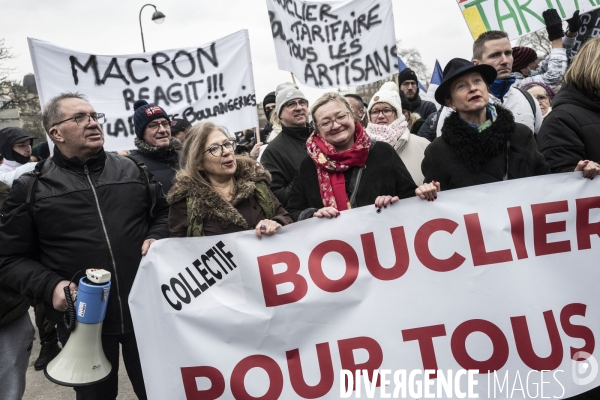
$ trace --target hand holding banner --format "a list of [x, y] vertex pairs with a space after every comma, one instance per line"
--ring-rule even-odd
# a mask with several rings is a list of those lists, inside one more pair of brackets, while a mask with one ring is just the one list
[[392, 5], [391, 0], [348, 0], [325, 2], [313, 2], [301, 0], [266, 0], [279, 68], [293, 73], [302, 84], [318, 88], [326, 88], [344, 86], [355, 86], [380, 80], [397, 72], [395, 36]]
[[107, 121], [104, 125], [105, 150], [121, 150], [133, 148], [134, 129], [133, 118], [133, 105], [136, 100], [143, 99], [162, 107], [173, 117], [186, 118], [191, 124], [208, 120], [234, 131], [257, 126], [258, 122], [248, 31], [242, 30], [198, 48], [176, 49], [131, 55], [105, 56], [76, 52], [35, 39], [28, 38], [40, 100], [42, 107], [53, 97], [67, 91], [83, 93], [97, 111], [106, 114]]
[[595, 0], [576, 0], [572, 1], [558, 0], [532, 0], [525, 2], [514, 0], [457, 0], [462, 13], [475, 40], [481, 33], [491, 30], [498, 30], [507, 32], [510, 39], [512, 40], [544, 28], [544, 19], [541, 13], [550, 8], [556, 8], [562, 20], [570, 19], [575, 11], [579, 10], [583, 13], [600, 7], [600, 3]]

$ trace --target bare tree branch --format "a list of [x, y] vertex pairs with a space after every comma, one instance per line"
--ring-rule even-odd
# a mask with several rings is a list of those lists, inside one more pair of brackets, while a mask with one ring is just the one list
[[518, 39], [517, 44], [519, 46], [529, 47], [535, 50], [538, 56], [538, 59], [544, 59], [550, 54], [551, 48], [551, 43], [548, 37], [546, 30], [545, 29], [527, 35], [522, 37]]

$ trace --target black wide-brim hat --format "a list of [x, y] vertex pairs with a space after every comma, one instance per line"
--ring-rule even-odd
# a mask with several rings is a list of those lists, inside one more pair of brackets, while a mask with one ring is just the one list
[[489, 65], [484, 64], [476, 65], [466, 59], [454, 58], [448, 62], [443, 71], [443, 80], [439, 87], [436, 89], [435, 96], [436, 101], [443, 106], [445, 106], [445, 100], [450, 89], [452, 82], [462, 75], [472, 72], [479, 72], [487, 84], [491, 85], [497, 77], [497, 72], [495, 68]]

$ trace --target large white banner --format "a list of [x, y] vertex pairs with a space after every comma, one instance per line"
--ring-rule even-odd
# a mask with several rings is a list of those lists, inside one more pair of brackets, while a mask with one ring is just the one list
[[600, 7], [600, 3], [596, 0], [530, 0], [526, 1], [508, 0], [454, 0], [457, 1], [473, 37], [475, 40], [481, 33], [491, 30], [499, 30], [507, 32], [511, 40], [545, 28], [545, 24], [542, 13], [549, 8], [555, 8], [563, 20], [571, 18], [575, 11], [579, 10], [583, 13]]
[[133, 118], [135, 100], [142, 99], [162, 107], [173, 117], [186, 119], [193, 124], [207, 120], [226, 127], [232, 132], [257, 126], [258, 120], [248, 32], [242, 30], [211, 43], [194, 48], [176, 49], [129, 55], [107, 56], [84, 53], [70, 50], [36, 39], [28, 38], [41, 105], [45, 105], [52, 97], [67, 91], [84, 93], [97, 112], [105, 113], [107, 120], [103, 127], [106, 141], [104, 149], [111, 150], [133, 149], [135, 136]]
[[391, 0], [350, 0], [332, 1], [266, 0], [279, 69], [293, 72], [300, 82], [308, 86], [319, 88], [362, 85], [380, 80], [397, 72], [396, 43]]
[[[149, 399], [296, 399], [391, 398], [566, 398], [600, 385], [595, 341], [600, 335], [600, 267], [600, 181], [583, 180], [578, 172], [497, 183], [444, 192], [432, 203], [415, 198], [403, 200], [379, 212], [372, 206], [342, 212], [338, 219], [313, 219], [286, 227], [274, 236], [257, 239], [253, 231], [215, 237], [162, 240], [154, 243], [140, 268], [129, 300]], [[350, 375], [358, 393], [345, 388]], [[372, 385], [374, 370], [380, 379]], [[363, 370], [357, 383], [355, 370]]]

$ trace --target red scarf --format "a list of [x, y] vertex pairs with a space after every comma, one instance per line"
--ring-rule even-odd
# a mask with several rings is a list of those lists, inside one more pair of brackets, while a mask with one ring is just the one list
[[317, 169], [319, 187], [322, 200], [325, 207], [333, 207], [341, 211], [352, 208], [346, 193], [345, 180], [343, 172], [347, 170], [351, 167], [361, 167], [365, 165], [371, 144], [370, 138], [357, 120], [355, 124], [355, 142], [351, 148], [341, 152], [337, 152], [333, 145], [326, 141], [315, 131], [308, 139], [306, 143], [309, 155], [315, 164]]

